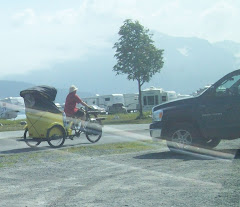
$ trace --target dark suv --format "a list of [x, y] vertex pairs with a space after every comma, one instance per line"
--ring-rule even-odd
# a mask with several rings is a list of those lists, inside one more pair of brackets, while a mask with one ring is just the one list
[[165, 103], [154, 107], [152, 110], [152, 124], [150, 124], [150, 134], [153, 140], [160, 139], [165, 139], [170, 150], [182, 149], [192, 146], [203, 146], [209, 148], [214, 148], [220, 143], [221, 139], [229, 139], [227, 140], [235, 139], [240, 137], [240, 70], [236, 70], [226, 75], [214, 84], [197, 96]]

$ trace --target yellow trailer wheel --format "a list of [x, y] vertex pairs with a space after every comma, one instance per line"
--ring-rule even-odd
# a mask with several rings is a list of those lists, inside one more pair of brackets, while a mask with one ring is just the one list
[[48, 130], [47, 135], [47, 139], [48, 143], [51, 147], [56, 148], [60, 147], [64, 144], [66, 136], [65, 130], [64, 130], [62, 126], [56, 125], [52, 127]]
[[41, 142], [41, 139], [39, 138], [37, 139], [36, 137], [35, 139], [30, 137], [29, 138], [29, 133], [28, 128], [26, 128], [24, 134], [24, 140], [27, 145], [32, 148], [34, 148], [38, 146]]

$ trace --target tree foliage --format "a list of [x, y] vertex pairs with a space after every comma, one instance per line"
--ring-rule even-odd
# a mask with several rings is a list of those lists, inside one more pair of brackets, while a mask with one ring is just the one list
[[152, 34], [150, 34], [148, 29], [146, 29], [137, 21], [133, 22], [132, 20], [128, 19], [124, 21], [124, 24], [120, 27], [119, 34], [120, 38], [114, 45], [116, 52], [114, 56], [117, 60], [117, 64], [114, 66], [113, 71], [115, 71], [117, 75], [123, 74], [127, 74], [128, 80], [138, 81], [139, 96], [140, 116], [142, 115], [141, 92], [141, 87], [145, 82], [149, 82], [152, 77], [155, 73], [160, 72], [160, 71], [164, 64], [162, 54], [163, 54], [163, 50], [158, 49], [154, 46], [152, 38]]

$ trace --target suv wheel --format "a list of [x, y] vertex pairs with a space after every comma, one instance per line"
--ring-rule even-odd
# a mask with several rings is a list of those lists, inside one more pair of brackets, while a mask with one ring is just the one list
[[204, 146], [210, 149], [211, 149], [217, 146], [221, 141], [221, 139], [219, 138], [215, 138], [211, 139], [205, 140], [207, 141], [203, 143]]
[[183, 150], [185, 150], [189, 148], [189, 146], [198, 146], [200, 142], [198, 129], [197, 131], [192, 125], [188, 124], [179, 124], [174, 126], [170, 132], [170, 134], [169, 138], [167, 142], [167, 145], [170, 151]]

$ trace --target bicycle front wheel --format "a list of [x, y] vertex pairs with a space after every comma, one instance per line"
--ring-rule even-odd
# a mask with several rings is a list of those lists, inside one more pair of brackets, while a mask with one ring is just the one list
[[85, 134], [87, 139], [92, 143], [95, 143], [100, 140], [100, 139], [102, 135], [102, 127], [98, 121], [93, 121], [95, 122], [89, 122], [87, 125]]

